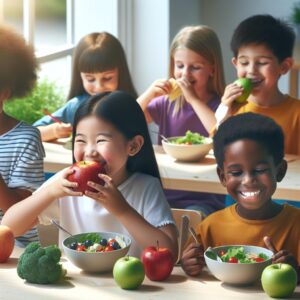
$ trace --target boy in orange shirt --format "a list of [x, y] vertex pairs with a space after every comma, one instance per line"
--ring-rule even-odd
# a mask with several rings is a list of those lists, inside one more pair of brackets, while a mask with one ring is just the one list
[[196, 231], [202, 244], [191, 243], [186, 247], [181, 261], [182, 267], [188, 275], [195, 276], [200, 273], [204, 264], [203, 251], [209, 246], [214, 247], [222, 245], [248, 245], [265, 246], [274, 252], [273, 263], [283, 262], [291, 264], [299, 273], [300, 251], [300, 210], [287, 204], [281, 205], [273, 202], [271, 198], [276, 189], [277, 182], [281, 181], [285, 175], [288, 163], [284, 160], [284, 138], [282, 130], [271, 118], [249, 112], [231, 117], [221, 124], [214, 138], [214, 152], [217, 163], [217, 170], [221, 183], [227, 190], [230, 196], [236, 200], [236, 204], [214, 213], [209, 216], [197, 226]]
[[253, 88], [247, 101], [241, 104], [234, 100], [242, 94], [243, 88], [234, 83], [229, 84], [226, 88], [223, 96], [221, 104], [216, 112], [217, 123], [219, 124], [230, 115], [248, 112], [252, 112], [264, 115], [272, 118], [281, 126], [285, 136], [285, 153], [300, 155], [300, 101], [287, 95], [282, 93], [279, 89], [278, 84], [280, 77], [288, 72], [291, 68], [293, 64], [292, 54], [295, 40], [295, 34], [292, 28], [284, 22], [269, 15], [255, 15], [246, 19], [240, 23], [234, 32], [231, 42], [231, 48], [234, 55], [232, 62], [236, 69], [238, 78], [247, 78], [251, 80]]

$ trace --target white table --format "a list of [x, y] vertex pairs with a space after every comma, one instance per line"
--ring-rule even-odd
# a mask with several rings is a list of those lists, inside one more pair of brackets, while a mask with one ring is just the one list
[[[110, 273], [102, 274], [88, 274], [83, 272], [71, 264], [63, 256], [62, 260], [63, 266], [67, 270], [69, 280], [64, 283], [51, 285], [44, 285], [30, 284], [19, 278], [16, 271], [17, 259], [22, 251], [16, 247], [8, 262], [4, 264], [0, 264], [0, 300], [59, 300], [68, 299], [72, 300], [95, 299], [99, 300], [136, 299], [156, 299], [171, 300], [181, 299], [192, 300], [196, 299], [209, 300], [215, 300], [219, 299], [224, 300], [271, 300], [263, 291], [259, 283], [254, 286], [242, 287], [235, 287], [224, 284], [212, 277], [208, 272], [204, 272], [201, 276], [195, 278], [186, 276], [180, 267], [175, 267], [169, 279], [163, 282], [153, 282], [145, 278], [141, 287], [137, 290], [131, 291], [123, 290], [118, 287]], [[291, 299], [300, 299], [300, 287], [298, 284], [295, 294]]]
[[[194, 163], [188, 163], [178, 162], [164, 152], [161, 146], [154, 146], [155, 153], [164, 188], [169, 189], [187, 190], [194, 191], [227, 194], [226, 189], [220, 184], [216, 169], [216, 165], [214, 157], [211, 155], [206, 156], [204, 160]], [[273, 197], [275, 199], [280, 199], [300, 201], [300, 156], [288, 155], [286, 158], [288, 162], [288, 170], [286, 175], [282, 182], [278, 183], [278, 187]], [[46, 157], [44, 163], [45, 172], [56, 172], [72, 164], [72, 155], [71, 151], [64, 148], [62, 144], [48, 143], [44, 143], [46, 153]]]

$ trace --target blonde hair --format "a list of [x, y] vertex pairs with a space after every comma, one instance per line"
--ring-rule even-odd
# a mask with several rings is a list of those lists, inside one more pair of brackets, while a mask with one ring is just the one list
[[80, 74], [82, 72], [87, 72], [92, 73], [103, 72], [117, 68], [119, 72], [118, 81], [118, 89], [127, 92], [136, 98], [137, 94], [132, 81], [127, 62], [125, 52], [119, 40], [108, 32], [95, 32], [87, 35], [82, 38], [77, 45], [74, 51], [73, 57], [71, 85], [68, 97], [68, 101], [74, 97], [85, 93], [85, 92]]
[[[217, 34], [208, 26], [201, 25], [199, 26], [187, 26], [181, 29], [174, 38], [171, 45], [170, 49], [170, 53], [169, 76], [174, 78], [174, 55], [177, 50], [181, 48], [186, 48], [193, 51], [198, 54], [205, 58], [214, 68], [214, 75], [209, 79], [208, 84], [208, 91], [217, 95], [221, 97], [223, 94], [225, 86], [225, 79], [224, 75], [222, 54], [221, 47]], [[176, 100], [174, 109], [174, 113], [177, 113], [183, 105], [185, 100], [182, 96], [177, 99]]]

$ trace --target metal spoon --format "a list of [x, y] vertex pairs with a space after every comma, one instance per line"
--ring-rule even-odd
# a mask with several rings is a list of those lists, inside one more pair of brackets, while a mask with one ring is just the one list
[[170, 142], [167, 137], [166, 137], [158, 132], [154, 130], [151, 130], [151, 132], [152, 132], [159, 135], [166, 143], [170, 143]]
[[72, 237], [74, 235], [72, 234], [60, 225], [58, 223], [56, 220], [53, 219], [51, 220], [52, 224], [53, 224], [58, 227], [58, 228], [66, 233], [70, 236]]

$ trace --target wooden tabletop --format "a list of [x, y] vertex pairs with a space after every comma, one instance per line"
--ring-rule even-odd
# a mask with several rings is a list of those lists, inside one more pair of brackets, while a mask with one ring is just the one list
[[[157, 161], [164, 188], [171, 189], [185, 190], [226, 194], [225, 188], [220, 184], [216, 169], [216, 164], [213, 155], [208, 155], [201, 161], [193, 163], [178, 162], [164, 152], [161, 146], [154, 146]], [[273, 197], [275, 199], [280, 199], [300, 201], [300, 156], [291, 155], [287, 155], [286, 158], [288, 162], [288, 170], [284, 179], [279, 183], [276, 191]], [[53, 143], [44, 143], [46, 154], [44, 164], [45, 172], [56, 172], [68, 166], [72, 163], [72, 156], [71, 151], [64, 148], [62, 143], [55, 144]]]
[[[63, 283], [50, 285], [40, 285], [27, 283], [18, 277], [16, 269], [17, 260], [22, 250], [16, 247], [8, 262], [0, 265], [0, 300], [22, 300], [26, 299], [31, 300], [57, 300], [70, 299], [74, 300], [91, 299], [107, 300], [142, 299], [161, 299], [165, 300], [172, 299], [192, 299], [215, 300], [219, 299], [226, 300], [238, 299], [239, 300], [250, 300], [270, 299], [263, 291], [259, 283], [253, 286], [243, 287], [236, 287], [224, 284], [212, 277], [208, 272], [204, 272], [201, 276], [194, 278], [186, 276], [180, 267], [175, 267], [170, 277], [165, 282], [155, 282], [151, 281], [146, 278], [138, 290], [130, 291], [124, 290], [118, 287], [113, 278], [111, 273], [99, 274], [88, 274], [83, 272], [74, 266], [63, 257], [61, 259], [63, 266], [67, 271], [67, 276], [68, 280]], [[300, 286], [298, 285], [294, 294], [291, 299], [300, 299]]]

